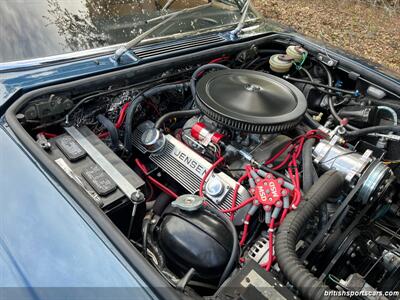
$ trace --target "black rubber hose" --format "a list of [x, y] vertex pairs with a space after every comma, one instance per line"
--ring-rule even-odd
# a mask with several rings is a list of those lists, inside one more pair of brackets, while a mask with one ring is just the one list
[[314, 82], [314, 80], [311, 74], [308, 70], [303, 67], [302, 68], [301, 66], [300, 71], [304, 72], [311, 82]]
[[142, 252], [145, 259], [147, 259], [147, 251], [148, 233], [150, 225], [150, 220], [146, 220], [146, 222], [143, 229], [143, 247]]
[[332, 170], [323, 174], [307, 193], [304, 199], [296, 210], [289, 213], [279, 228], [277, 233], [275, 245], [275, 250], [278, 263], [281, 270], [290, 283], [293, 284], [306, 299], [314, 300], [329, 299], [347, 299], [343, 298], [325, 296], [325, 292], [330, 289], [324, 282], [315, 277], [301, 262], [296, 253], [296, 246], [300, 235], [303, 231], [308, 221], [316, 212], [319, 207], [331, 196], [339, 191], [344, 181], [344, 175], [336, 171]]
[[189, 110], [185, 110], [169, 112], [170, 113], [165, 114], [158, 119], [155, 124], [155, 128], [160, 129], [164, 123], [168, 120], [172, 118], [187, 118], [200, 114], [201, 111], [198, 109], [193, 109]]
[[[339, 115], [336, 110], [334, 106], [333, 99], [333, 97], [328, 97], [328, 102], [330, 111], [335, 120], [340, 124], [343, 124], [343, 120]], [[349, 129], [355, 131], [353, 130], [358, 130], [358, 128], [349, 124], [346, 124], [345, 127]]]
[[328, 217], [328, 204], [326, 203], [322, 203], [319, 209], [319, 218], [318, 229], [320, 229], [322, 230], [327, 223], [329, 218]]
[[[303, 171], [303, 188], [304, 192], [308, 192], [312, 186], [318, 179], [318, 175], [313, 164], [312, 152], [312, 148], [316, 140], [314, 139], [308, 139], [304, 144], [302, 153]], [[319, 209], [319, 221], [318, 225], [321, 229], [326, 223], [328, 219], [327, 203], [322, 203]]]
[[389, 132], [398, 133], [400, 132], [400, 126], [398, 125], [382, 125], [380, 126], [375, 126], [364, 128], [349, 132], [344, 135], [346, 139], [352, 139], [367, 135], [371, 133], [385, 133]]
[[313, 178], [314, 180], [313, 172], [315, 172], [315, 170], [313, 164], [312, 152], [312, 148], [315, 142], [315, 139], [309, 139], [304, 142], [302, 154], [303, 170], [303, 191], [307, 193], [313, 184]]
[[126, 113], [125, 131], [124, 142], [125, 147], [130, 153], [132, 150], [132, 139], [133, 121], [135, 113], [139, 106], [143, 103], [145, 99], [154, 95], [159, 94], [166, 91], [173, 90], [183, 89], [188, 86], [189, 83], [185, 82], [186, 83], [176, 83], [159, 85], [149, 89], [141, 93], [134, 98], [131, 103]]
[[364, 100], [363, 102], [368, 104], [369, 105], [373, 105], [386, 106], [391, 108], [397, 111], [400, 111], [400, 103], [398, 103], [398, 100], [390, 99], [384, 99], [380, 100], [376, 99], [367, 99], [369, 100]]
[[[336, 111], [334, 104], [334, 99], [333, 97], [328, 95], [328, 103], [329, 109], [332, 115], [337, 121], [339, 124], [343, 124], [343, 120]], [[332, 75], [327, 66], [321, 62], [320, 63], [321, 67], [323, 68], [326, 74], [328, 82], [328, 85], [332, 91], [333, 89], [333, 79]], [[357, 130], [358, 128], [353, 126], [349, 124], [347, 124], [344, 126], [350, 130]]]
[[222, 213], [218, 210], [208, 205], [207, 208], [209, 211], [213, 213], [225, 223], [231, 232], [233, 241], [232, 245], [232, 249], [230, 258], [220, 278], [219, 282], [218, 287], [221, 286], [224, 281], [228, 278], [232, 271], [238, 261], [240, 248], [239, 243], [237, 232], [235, 227], [233, 223], [226, 215]]
[[114, 149], [118, 149], [120, 145], [118, 130], [115, 126], [115, 124], [110, 120], [103, 115], [102, 114], [98, 114], [96, 118], [103, 127], [109, 132], [111, 139], [112, 144]]
[[230, 69], [230, 68], [224, 65], [211, 63], [213, 64], [209, 64], [203, 65], [197, 69], [196, 69], [192, 75], [190, 82], [190, 87], [193, 98], [194, 100], [196, 96], [196, 81], [200, 73], [202, 73], [207, 70], [212, 69]]
[[285, 54], [285, 51], [276, 49], [258, 49], [257, 51], [258, 53], [263, 55], [264, 54], [270, 55], [273, 54]]
[[124, 144], [126, 149], [130, 152], [132, 151], [132, 136], [133, 118], [135, 113], [137, 109], [142, 103], [145, 99], [152, 96], [168, 90], [182, 89], [189, 85], [190, 87], [193, 98], [194, 99], [196, 95], [196, 80], [199, 74], [209, 69], [213, 69], [217, 68], [222, 69], [230, 69], [224, 65], [216, 64], [208, 64], [202, 66], [195, 70], [193, 74], [189, 83], [167, 84], [156, 86], [142, 93], [132, 100], [132, 102], [127, 111], [126, 117], [125, 130]]
[[73, 100], [77, 100], [82, 99], [78, 103], [74, 105], [68, 113], [62, 118], [58, 120], [43, 125], [49, 126], [52, 124], [56, 124], [61, 122], [65, 120], [65, 124], [69, 124], [69, 118], [74, 111], [83, 104], [89, 101], [94, 100], [99, 97], [126, 90], [136, 88], [134, 87], [142, 86], [145, 84], [153, 84], [158, 83], [160, 84], [165, 81], [169, 79], [170, 80], [175, 77], [180, 76], [184, 73], [186, 74], [192, 70], [189, 69], [182, 72], [172, 74], [165, 76], [161, 78], [142, 81], [139, 83], [131, 84], [126, 86], [120, 87], [113, 89], [108, 89], [104, 91], [97, 92], [93, 92], [83, 95], [78, 96]]
[[260, 165], [259, 168], [260, 169], [268, 173], [270, 173], [274, 175], [275, 177], [279, 177], [284, 179], [284, 180], [288, 182], [292, 182], [291, 179], [284, 175], [284, 174], [277, 171], [271, 168], [264, 165]]
[[304, 118], [304, 123], [309, 126], [309, 127], [313, 129], [317, 129], [322, 126], [322, 125], [313, 119], [311, 115], [307, 112], [306, 111]]
[[315, 168], [314, 169], [314, 170], [312, 174], [313, 178], [313, 183], [315, 183], [318, 179], [319, 177], [317, 172]]
[[331, 86], [320, 83], [313, 81], [305, 80], [292, 77], [291, 77], [288, 75], [285, 76], [283, 76], [283, 78], [289, 81], [313, 85], [317, 87], [321, 87], [327, 89], [328, 91], [326, 92], [330, 93], [329, 90], [330, 90], [343, 93], [345, 94], [349, 94], [355, 96], [359, 95], [357, 91], [347, 90], [335, 87], [331, 87]]
[[[300, 71], [304, 72], [311, 82], [315, 82], [314, 79], [309, 71], [303, 67], [302, 68], [301, 66]], [[315, 88], [323, 93], [330, 94], [335, 94], [332, 92], [326, 91], [325, 89], [321, 87], [315, 86]]]
[[162, 192], [156, 197], [155, 202], [153, 207], [153, 211], [155, 215], [161, 216], [165, 209], [171, 202], [172, 197], [171, 196], [167, 194]]

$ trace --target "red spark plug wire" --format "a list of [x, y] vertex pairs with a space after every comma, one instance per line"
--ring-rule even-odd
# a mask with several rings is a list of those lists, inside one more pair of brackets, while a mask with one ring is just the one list
[[119, 116], [117, 122], [116, 121], [115, 126], [118, 130], [123, 124], [125, 119], [126, 112], [129, 107], [131, 102], [128, 102], [124, 104], [119, 114]]
[[[224, 56], [217, 58], [213, 59], [206, 64], [208, 64], [219, 63], [223, 61], [229, 60], [229, 56]], [[198, 75], [198, 77], [201, 77], [204, 73], [205, 72], [200, 72]]]
[[241, 203], [237, 206], [234, 207], [234, 208], [223, 210], [220, 211], [223, 213], [231, 213], [236, 211], [242, 208], [251, 203], [252, 203], [255, 198], [255, 196], [254, 196], [252, 197], [251, 197], [247, 199]]
[[46, 138], [53, 138], [57, 137], [57, 134], [55, 134], [47, 132], [41, 131], [43, 132], [39, 132], [39, 134], [44, 134], [42, 135]]
[[249, 224], [251, 217], [251, 215], [247, 214], [245, 218], [244, 223], [243, 231], [241, 239], [239, 243], [240, 246], [243, 246], [245, 243], [247, 237]]
[[139, 159], [135, 159], [135, 163], [148, 179], [151, 183], [152, 183], [162, 191], [169, 195], [174, 199], [178, 198], [178, 195], [173, 191], [164, 185], [156, 179], [150, 175], [148, 174], [148, 170], [146, 166], [142, 163], [141, 163]]
[[[238, 192], [240, 187], [242, 183], [245, 179], [248, 179], [248, 174], [244, 174], [246, 175], [241, 176], [237, 182], [236, 183], [235, 188], [233, 193], [231, 209], [234, 209], [236, 207], [236, 203], [238, 195]], [[233, 222], [234, 217], [234, 213], [231, 213], [230, 218]]]
[[269, 242], [268, 261], [265, 268], [268, 272], [270, 271], [273, 261], [273, 234], [275, 229], [274, 228], [275, 219], [273, 218], [272, 217], [269, 226], [269, 231], [268, 229], [269, 235]]
[[204, 191], [203, 191], [205, 183], [207, 179], [211, 173], [224, 159], [224, 157], [219, 157], [221, 158], [218, 158], [206, 172], [203, 177], [200, 184], [199, 191], [199, 195], [202, 197], [204, 197]]

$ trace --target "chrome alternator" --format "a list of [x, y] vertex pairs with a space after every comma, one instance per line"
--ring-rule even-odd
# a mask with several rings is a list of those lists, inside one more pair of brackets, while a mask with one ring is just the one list
[[364, 182], [357, 196], [357, 200], [363, 203], [375, 200], [381, 196], [394, 179], [393, 173], [391, 169], [378, 159], [374, 158], [371, 150], [366, 150], [362, 155], [356, 152], [336, 144], [335, 144], [334, 140], [329, 141], [325, 140], [321, 140], [315, 147], [313, 152], [314, 162], [324, 169], [327, 170], [332, 169], [337, 170], [346, 175], [346, 181], [349, 183], [350, 187], [354, 186], [360, 179], [365, 181]]

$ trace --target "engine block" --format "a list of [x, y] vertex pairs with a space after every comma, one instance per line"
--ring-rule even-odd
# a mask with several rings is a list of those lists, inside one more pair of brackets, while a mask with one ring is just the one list
[[[196, 195], [199, 191], [200, 183], [206, 171], [213, 165], [189, 147], [171, 135], [164, 135], [165, 140], [163, 146], [160, 150], [150, 153], [143, 145], [141, 141], [141, 137], [147, 128], [151, 126], [150, 122], [145, 122], [138, 127], [134, 134], [134, 146], [143, 153], [149, 153], [149, 159], [191, 193]], [[236, 180], [222, 172], [217, 173], [213, 172], [207, 179], [204, 190], [204, 194], [207, 198], [209, 204], [220, 210], [231, 208]], [[245, 215], [248, 209], [247, 206], [235, 212], [234, 224], [238, 225], [243, 224]], [[236, 206], [251, 196], [247, 190], [240, 185], [236, 202]]]

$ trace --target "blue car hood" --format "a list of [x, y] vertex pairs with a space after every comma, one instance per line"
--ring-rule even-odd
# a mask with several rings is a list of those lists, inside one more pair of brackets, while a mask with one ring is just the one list
[[56, 185], [40, 168], [0, 125], [1, 152], [0, 157], [0, 187], [1, 191], [0, 206], [0, 299], [50, 299], [53, 292], [59, 299], [73, 298], [86, 299], [88, 295], [92, 299], [152, 299], [153, 297], [135, 272], [123, 259], [95, 226], [87, 223], [88, 218], [83, 219], [84, 213], [65, 193], [60, 186]]

